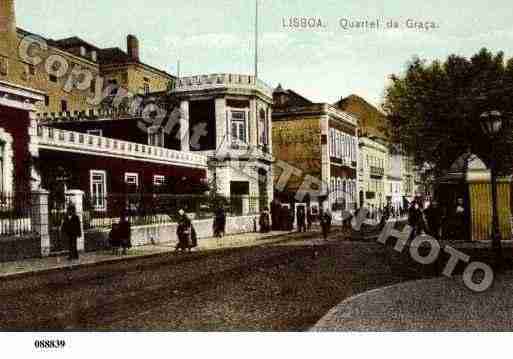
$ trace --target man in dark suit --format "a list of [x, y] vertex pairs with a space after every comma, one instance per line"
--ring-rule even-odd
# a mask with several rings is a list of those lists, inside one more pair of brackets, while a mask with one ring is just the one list
[[80, 220], [76, 214], [76, 209], [74, 204], [70, 203], [67, 208], [67, 212], [62, 225], [62, 233], [67, 236], [69, 243], [69, 255], [68, 259], [71, 260], [78, 259], [79, 257], [77, 246], [77, 239], [82, 236], [81, 225]]

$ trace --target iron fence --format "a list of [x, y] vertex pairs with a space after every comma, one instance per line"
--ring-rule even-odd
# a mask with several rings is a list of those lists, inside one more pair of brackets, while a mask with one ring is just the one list
[[172, 223], [178, 221], [178, 211], [182, 209], [193, 219], [207, 219], [213, 217], [217, 208], [221, 206], [225, 209], [227, 216], [241, 216], [244, 212], [244, 201], [248, 200], [248, 209], [250, 214], [256, 214], [259, 209], [259, 197], [236, 196], [227, 198], [218, 196], [214, 197], [203, 195], [146, 194], [135, 193], [133, 194], [110, 194], [106, 196], [97, 196], [85, 195], [83, 203], [83, 218], [85, 230], [107, 228], [118, 222], [123, 212], [127, 215], [132, 225], [136, 226], [157, 224]]
[[22, 236], [35, 232], [32, 223], [32, 210], [33, 212], [31, 193], [27, 192], [21, 192], [19, 193], [0, 193], [0, 237]]

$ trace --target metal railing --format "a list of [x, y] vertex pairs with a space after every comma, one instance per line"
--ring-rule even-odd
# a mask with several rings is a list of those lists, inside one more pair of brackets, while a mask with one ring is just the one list
[[33, 212], [31, 193], [0, 193], [0, 238], [26, 235], [35, 232], [32, 223], [32, 210]]
[[[109, 228], [115, 223], [119, 222], [120, 217], [124, 213], [128, 216], [132, 225], [136, 226], [173, 223], [178, 220], [178, 213], [181, 208], [188, 214], [191, 219], [206, 219], [214, 217], [216, 209], [220, 206], [224, 208], [227, 216], [240, 216], [244, 214], [258, 214], [260, 197], [234, 196], [230, 198], [222, 197], [212, 197], [204, 195], [188, 195], [132, 193], [133, 194], [112, 194], [102, 197], [86, 195], [83, 202], [83, 221], [85, 230]], [[244, 201], [248, 201], [248, 213], [244, 213]]]
[[104, 155], [118, 156], [135, 158], [145, 160], [151, 160], [168, 163], [204, 168], [207, 166], [207, 157], [189, 152], [183, 152], [170, 149], [110, 138], [55, 128], [39, 125], [38, 130], [39, 146], [43, 148], [51, 148], [60, 147], [74, 149], [83, 151], [87, 153], [98, 153]]

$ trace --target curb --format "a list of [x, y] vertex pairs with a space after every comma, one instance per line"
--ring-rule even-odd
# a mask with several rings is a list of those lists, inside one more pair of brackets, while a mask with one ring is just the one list
[[[0, 274], [0, 282], [4, 282], [19, 279], [29, 278], [34, 276], [54, 273], [69, 270], [74, 270], [86, 268], [93, 268], [98, 266], [124, 262], [131, 262], [136, 260], [154, 258], [163, 257], [174, 253], [174, 250], [139, 255], [106, 259], [95, 262], [78, 264], [73, 264], [73, 262], [59, 267], [38, 270], [26, 271], [28, 272]], [[199, 257], [215, 251], [223, 250], [244, 248], [244, 246], [236, 246], [234, 247], [210, 248], [195, 252]], [[288, 232], [286, 233], [278, 234], [263, 238], [258, 239], [255, 241], [267, 241], [276, 239], [284, 236], [288, 236], [297, 232]], [[264, 243], [255, 243], [255, 246], [263, 244]], [[284, 240], [288, 240], [286, 237]]]
[[340, 308], [348, 305], [363, 297], [372, 296], [379, 293], [383, 293], [394, 288], [401, 286], [405, 286], [414, 285], [415, 283], [440, 281], [447, 277], [433, 277], [435, 278], [416, 279], [403, 282], [396, 283], [362, 292], [346, 298], [338, 304], [332, 308], [315, 324], [307, 330], [310, 332], [336, 332], [341, 330], [333, 328], [326, 330], [327, 326], [319, 326], [324, 322], [328, 322], [332, 320], [336, 317], [336, 313], [338, 312]]

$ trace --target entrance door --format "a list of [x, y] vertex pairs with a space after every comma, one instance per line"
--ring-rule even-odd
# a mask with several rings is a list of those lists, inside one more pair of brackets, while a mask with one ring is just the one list
[[307, 208], [307, 204], [305, 203], [296, 203], [295, 207], [294, 226], [296, 228], [298, 228], [298, 215], [301, 210], [303, 214], [304, 213], [306, 220]]

